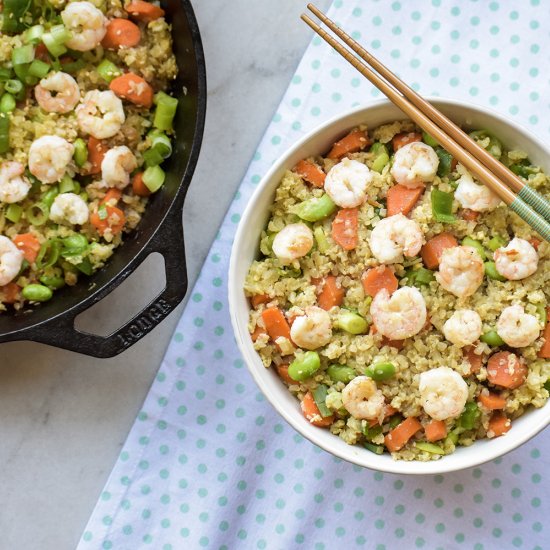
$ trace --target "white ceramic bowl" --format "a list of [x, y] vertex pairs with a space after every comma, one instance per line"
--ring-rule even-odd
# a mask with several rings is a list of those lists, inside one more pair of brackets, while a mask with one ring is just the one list
[[[528, 440], [550, 423], [550, 405], [529, 411], [514, 422], [511, 430], [504, 436], [491, 440], [479, 440], [469, 447], [459, 447], [453, 454], [436, 461], [424, 462], [394, 461], [388, 453], [377, 455], [359, 446], [351, 446], [325, 429], [314, 427], [302, 416], [298, 400], [288, 391], [273, 369], [265, 368], [253, 347], [247, 327], [250, 306], [243, 290], [246, 274], [251, 263], [258, 255], [260, 233], [266, 224], [276, 189], [285, 170], [291, 168], [302, 158], [326, 152], [334, 142], [352, 128], [364, 122], [370, 128], [407, 117], [386, 99], [344, 113], [330, 120], [310, 132], [290, 148], [272, 167], [260, 183], [248, 204], [240, 222], [232, 249], [229, 277], [229, 301], [231, 318], [236, 339], [250, 372], [263, 393], [278, 412], [291, 426], [319, 447], [347, 461], [376, 470], [404, 474], [431, 474], [448, 472], [475, 466], [505, 454]], [[507, 148], [519, 148], [528, 152], [532, 162], [541, 166], [548, 172], [550, 168], [550, 148], [512, 121], [495, 112], [460, 101], [430, 98], [436, 107], [458, 124], [470, 127], [492, 130], [505, 144]]]

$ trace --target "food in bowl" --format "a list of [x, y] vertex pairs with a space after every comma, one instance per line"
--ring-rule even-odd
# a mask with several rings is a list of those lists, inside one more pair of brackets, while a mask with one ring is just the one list
[[54, 291], [66, 285], [75, 285], [81, 275], [90, 275], [103, 266], [122, 242], [124, 234], [136, 228], [146, 207], [149, 196], [161, 188], [165, 175], [160, 165], [171, 153], [172, 124], [178, 101], [166, 92], [177, 71], [169, 25], [164, 18], [164, 11], [156, 4], [139, 0], [123, 3], [118, 0], [101, 2], [4, 2], [0, 48], [0, 278], [0, 312], [50, 300]]
[[[283, 382], [300, 401], [304, 417], [315, 426], [326, 428], [349, 444], [360, 444], [378, 455], [389, 451], [394, 459], [425, 461], [435, 460], [477, 440], [504, 436], [528, 407], [542, 407], [548, 400], [550, 369], [550, 330], [547, 320], [550, 247], [431, 138], [408, 121], [397, 121], [369, 130], [361, 125], [333, 145], [326, 155], [305, 158], [285, 173], [277, 188], [268, 223], [260, 239], [260, 258], [253, 262], [246, 277], [245, 290], [251, 304], [248, 327], [255, 348], [265, 367], [275, 369]], [[519, 150], [507, 150], [496, 136], [484, 130], [473, 130], [472, 137], [544, 195], [550, 191], [550, 179]]]

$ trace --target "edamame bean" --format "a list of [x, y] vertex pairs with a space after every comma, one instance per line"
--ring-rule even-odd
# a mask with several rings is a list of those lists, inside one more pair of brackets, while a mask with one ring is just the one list
[[353, 368], [343, 365], [333, 364], [328, 367], [327, 373], [331, 379], [335, 382], [340, 382], [347, 383], [351, 381], [356, 375], [355, 371]]
[[504, 345], [504, 341], [502, 339], [498, 334], [496, 330], [490, 330], [480, 336], [480, 340], [485, 343], [491, 346], [496, 347]]
[[333, 213], [336, 209], [336, 205], [328, 195], [324, 194], [319, 198], [312, 198], [301, 203], [294, 207], [294, 213], [300, 217], [303, 220], [311, 222], [315, 222], [324, 219]]
[[489, 261], [484, 263], [484, 270], [487, 277], [494, 280], [501, 281], [501, 282], [506, 281], [506, 278], [499, 273], [496, 268], [495, 262], [491, 261]]
[[356, 313], [349, 311], [344, 311], [338, 315], [336, 322], [337, 327], [351, 334], [357, 335], [365, 333], [368, 327], [368, 322], [362, 317]]
[[428, 145], [432, 147], [435, 147], [439, 145], [439, 144], [431, 135], [426, 132], [422, 131], [422, 140]]
[[384, 362], [371, 365], [365, 370], [365, 374], [371, 378], [376, 381], [383, 381], [393, 377], [396, 372], [396, 368], [392, 363], [388, 362]]
[[312, 351], [308, 351], [294, 360], [289, 366], [288, 371], [289, 376], [294, 380], [299, 381], [304, 381], [311, 377], [320, 367], [320, 358], [317, 352]]
[[469, 237], [465, 237], [462, 241], [462, 245], [464, 246], [468, 246], [474, 248], [479, 254], [483, 261], [484, 260], [486, 259], [486, 256], [484, 248], [482, 244], [478, 241]]
[[50, 300], [53, 294], [51, 289], [43, 285], [39, 284], [30, 284], [23, 288], [21, 292], [24, 298], [30, 301], [43, 302]]
[[64, 278], [57, 276], [52, 276], [42, 275], [39, 279], [42, 284], [52, 289], [58, 289], [64, 286], [65, 282]]

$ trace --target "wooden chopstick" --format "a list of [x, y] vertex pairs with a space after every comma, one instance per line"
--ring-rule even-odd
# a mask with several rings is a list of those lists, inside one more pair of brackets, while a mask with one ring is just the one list
[[306, 6], [332, 31], [344, 41], [357, 54], [372, 67], [396, 89], [441, 128], [462, 147], [468, 151], [493, 172], [503, 183], [509, 187], [525, 202], [550, 223], [550, 202], [530, 187], [508, 168], [480, 146], [458, 126], [424, 99], [337, 25], [314, 5], [310, 3]]
[[550, 242], [550, 224], [512, 191], [484, 165], [449, 136], [433, 121], [365, 64], [325, 31], [307, 15], [302, 14], [301, 18], [323, 39], [330, 45], [375, 86], [379, 89], [398, 107], [425, 131], [435, 139], [464, 166], [493, 191], [515, 212], [532, 227], [546, 240]]

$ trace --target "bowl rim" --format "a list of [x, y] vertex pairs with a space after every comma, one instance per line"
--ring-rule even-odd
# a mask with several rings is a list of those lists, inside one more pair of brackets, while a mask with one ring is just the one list
[[[229, 312], [235, 339], [249, 372], [263, 394], [281, 417], [295, 430], [311, 442], [334, 456], [360, 466], [383, 472], [399, 474], [428, 475], [453, 472], [476, 466], [498, 458], [519, 447], [537, 434], [550, 424], [550, 407], [548, 403], [543, 407], [547, 412], [538, 423], [525, 427], [512, 439], [499, 446], [486, 448], [479, 459], [475, 452], [458, 464], [446, 465], [444, 459], [425, 462], [417, 461], [390, 460], [382, 466], [366, 463], [370, 460], [359, 460], [353, 457], [356, 445], [349, 445], [341, 450], [333, 448], [326, 436], [326, 430], [312, 429], [309, 424], [296, 422], [294, 411], [284, 408], [272, 390], [272, 384], [262, 379], [250, 356], [249, 334], [244, 323], [245, 335], [237, 313], [237, 303], [243, 292], [240, 281], [237, 281], [238, 249], [245, 234], [249, 233], [249, 221], [256, 208], [256, 204], [275, 175], [299, 149], [316, 136], [325, 132], [342, 120], [360, 114], [363, 118], [373, 111], [393, 105], [389, 99], [382, 98], [343, 111], [314, 127], [286, 149], [269, 168], [248, 201], [236, 231], [231, 251], [228, 278], [228, 292]], [[499, 112], [481, 105], [461, 100], [438, 96], [424, 96], [428, 101], [441, 106], [469, 110], [498, 119], [519, 135], [528, 138], [550, 157], [550, 148], [536, 135], [520, 124]], [[403, 113], [402, 119], [409, 118]], [[330, 433], [331, 438], [339, 437]], [[259, 357], [253, 349], [255, 357]]]

